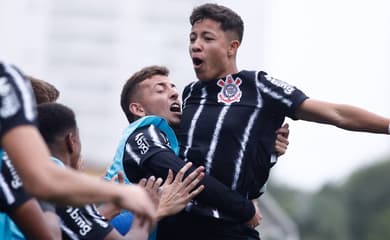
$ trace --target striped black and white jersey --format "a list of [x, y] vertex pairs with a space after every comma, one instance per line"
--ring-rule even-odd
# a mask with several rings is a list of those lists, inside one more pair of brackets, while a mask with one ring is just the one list
[[[35, 124], [36, 117], [35, 106], [35, 101], [32, 94], [32, 90], [30, 84], [14, 66], [0, 63], [0, 139], [10, 130], [21, 125], [26, 125]], [[27, 201], [31, 197], [23, 190], [23, 184], [12, 163], [5, 152], [2, 149], [0, 144], [0, 166], [1, 170], [0, 179], [0, 210], [7, 212]]]
[[6, 153], [4, 153], [1, 160], [2, 162], [2, 166], [0, 176], [0, 211], [8, 213], [21, 205], [30, 199], [31, 199], [31, 196], [25, 192], [22, 181], [11, 161]]
[[[123, 166], [125, 174], [130, 181], [136, 183], [142, 178], [146, 178], [150, 176], [160, 177], [165, 179], [170, 168], [176, 174], [186, 163], [181, 159], [171, 150], [168, 138], [159, 128], [153, 125], [149, 125], [137, 129], [129, 136], [125, 145], [125, 150], [123, 156]], [[188, 206], [186, 210], [191, 211], [197, 214], [212, 216], [240, 222], [246, 222], [256, 213], [252, 202], [247, 199], [210, 176], [205, 176], [201, 182], [205, 187], [203, 191], [196, 197], [196, 201], [194, 201]], [[215, 209], [220, 209], [221, 215], [214, 216], [213, 213], [219, 213]], [[187, 175], [195, 169], [193, 166], [187, 174]]]
[[61, 222], [61, 227], [63, 239], [78, 240], [82, 240], [103, 239], [113, 230], [113, 226], [110, 224], [106, 218], [102, 216], [96, 208], [94, 204], [89, 204], [82, 207], [74, 207], [70, 206], [64, 207], [56, 207], [56, 213], [59, 217]]
[[277, 161], [274, 147], [276, 136], [275, 132], [282, 124], [286, 116], [295, 119], [294, 113], [297, 108], [307, 97], [304, 93], [292, 85], [271, 77], [264, 72], [242, 71], [224, 78], [205, 82], [200, 81], [194, 82], [185, 88], [183, 94], [183, 114], [178, 137], [180, 144], [180, 157], [187, 161], [194, 162], [197, 166], [204, 165], [207, 173], [213, 176], [228, 187], [251, 199], [257, 198], [261, 194], [261, 190], [268, 178], [270, 169]]
[[27, 124], [35, 124], [36, 115], [35, 106], [35, 100], [33, 97], [32, 90], [29, 81], [25, 79], [18, 69], [10, 65], [0, 63], [0, 140], [4, 134], [11, 129], [17, 126]]

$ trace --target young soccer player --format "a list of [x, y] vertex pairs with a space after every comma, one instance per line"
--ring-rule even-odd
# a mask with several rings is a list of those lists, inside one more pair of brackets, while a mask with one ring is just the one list
[[[216, 178], [225, 185], [248, 199], [256, 199], [261, 195], [262, 189], [268, 178], [271, 167], [275, 164], [277, 159], [274, 146], [275, 132], [281, 125], [286, 117], [333, 125], [348, 130], [388, 134], [390, 119], [356, 107], [316, 100], [308, 97], [296, 87], [274, 78], [262, 71], [254, 71], [238, 70], [236, 62], [237, 53], [243, 37], [244, 24], [240, 16], [229, 8], [216, 4], [203, 4], [193, 10], [190, 17], [191, 29], [189, 36], [189, 52], [198, 81], [191, 83], [183, 91], [183, 113], [178, 137], [181, 144], [180, 157], [197, 165], [204, 165], [207, 173]], [[191, 213], [184, 217], [178, 217], [168, 225], [160, 225], [160, 229], [175, 230], [175, 239], [259, 239], [258, 233], [253, 229], [237, 224], [232, 227], [232, 222], [223, 217], [216, 217], [215, 212], [210, 211], [205, 214]], [[223, 210], [219, 209], [219, 216], [223, 215]]]

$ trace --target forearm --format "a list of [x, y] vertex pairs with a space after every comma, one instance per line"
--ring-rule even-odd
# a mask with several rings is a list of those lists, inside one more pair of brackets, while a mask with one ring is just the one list
[[343, 129], [354, 131], [361, 131], [375, 133], [389, 134], [389, 129], [390, 119], [368, 111], [364, 109], [349, 105], [341, 104], [336, 104], [309, 99], [304, 101], [297, 111], [297, 117], [300, 119], [333, 125]]
[[[41, 240], [50, 239], [55, 239], [54, 236], [55, 232], [54, 228], [51, 228], [50, 222], [46, 219], [44, 214], [37, 203], [35, 199], [31, 199], [14, 209], [9, 213], [10, 216], [20, 229], [23, 233], [27, 239], [43, 239]], [[58, 220], [52, 224], [57, 224], [58, 230], [59, 230]]]
[[118, 202], [120, 196], [118, 194], [121, 186], [108, 182], [104, 181], [97, 177], [91, 176], [66, 168], [61, 168], [55, 165], [53, 166], [45, 166], [46, 174], [42, 177], [34, 176], [36, 184], [25, 184], [28, 191], [39, 198], [59, 204], [73, 205], [80, 206], [90, 203], [111, 202]]
[[336, 126], [347, 130], [360, 131], [375, 133], [388, 134], [388, 128], [390, 123], [390, 119], [383, 117], [363, 109], [348, 105], [338, 105], [337, 109], [341, 119]]
[[[255, 210], [252, 202], [241, 195], [237, 192], [232, 190], [211, 176], [206, 175], [200, 184], [204, 185], [204, 189], [196, 198], [202, 202], [220, 210], [241, 222], [246, 222], [254, 216]], [[186, 163], [174, 155], [172, 156], [160, 153], [147, 160], [148, 166], [157, 177], [165, 178], [169, 168], [176, 174]], [[187, 171], [186, 176], [195, 170], [195, 167], [191, 167], [190, 171]]]
[[49, 158], [49, 153], [47, 148], [37, 130], [31, 126], [22, 126], [12, 130], [4, 136], [2, 144], [22, 179], [24, 183], [26, 190], [38, 198], [51, 201], [62, 204], [81, 205], [92, 202], [114, 201], [116, 196], [117, 186], [108, 183], [96, 178], [82, 174], [70, 169], [61, 168], [54, 164]]
[[205, 203], [209, 204], [228, 214], [234, 218], [241, 222], [245, 222], [252, 218], [255, 214], [255, 209], [252, 202], [244, 197], [236, 191], [234, 191], [227, 187], [211, 176], [206, 175], [201, 182], [205, 187], [205, 188], [196, 198], [200, 200]]

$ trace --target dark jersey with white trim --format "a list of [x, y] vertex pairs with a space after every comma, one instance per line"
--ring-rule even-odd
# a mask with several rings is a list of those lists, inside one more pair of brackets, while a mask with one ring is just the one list
[[70, 206], [64, 207], [56, 207], [56, 214], [60, 217], [61, 223], [61, 227], [63, 239], [69, 239], [74, 240], [78, 239], [82, 240], [103, 239], [113, 230], [113, 226], [110, 224], [106, 218], [102, 216], [96, 208], [94, 204], [89, 204], [82, 207], [74, 207]]
[[31, 196], [25, 192], [22, 181], [11, 161], [5, 152], [1, 160], [2, 161], [2, 165], [0, 177], [0, 211], [8, 213], [17, 207], [18, 207], [30, 199], [31, 199]]
[[[123, 165], [127, 178], [132, 182], [136, 183], [142, 178], [146, 178], [153, 175], [165, 179], [169, 169], [176, 173], [185, 165], [185, 162], [177, 156], [174, 153], [170, 148], [168, 139], [162, 131], [153, 125], [149, 125], [135, 130], [129, 137], [126, 142], [123, 160]], [[247, 222], [255, 213], [253, 203], [213, 178], [206, 175], [201, 182], [205, 187], [203, 191], [197, 196], [196, 200], [189, 205], [186, 210], [198, 214], [205, 215], [210, 217], [221, 218], [228, 220], [233, 220], [237, 222]], [[194, 167], [190, 170], [193, 171]]]
[[0, 63], [0, 140], [6, 132], [15, 127], [26, 124], [35, 124], [36, 115], [35, 108], [35, 101], [32, 94], [32, 90], [30, 84], [15, 67]]
[[[15, 66], [0, 63], [0, 139], [10, 130], [18, 126], [35, 124], [36, 115], [35, 108], [35, 101], [32, 94], [32, 90], [30, 84], [23, 76]], [[0, 179], [0, 209], [7, 212], [27, 201], [31, 197], [24, 191], [22, 182], [12, 163], [0, 145], [0, 166], [1, 170]]]
[[184, 89], [183, 98], [183, 113], [178, 138], [181, 145], [180, 150], [180, 156], [187, 161], [194, 162], [196, 166], [205, 165], [207, 173], [213, 176], [228, 187], [251, 199], [257, 198], [261, 193], [262, 189], [268, 178], [270, 169], [276, 162], [276, 156], [274, 147], [276, 136], [275, 131], [280, 127], [286, 116], [295, 119], [294, 113], [297, 108], [307, 97], [303, 92], [289, 84], [271, 77], [264, 72], [242, 71], [227, 77], [206, 82], [198, 81], [189, 85]]

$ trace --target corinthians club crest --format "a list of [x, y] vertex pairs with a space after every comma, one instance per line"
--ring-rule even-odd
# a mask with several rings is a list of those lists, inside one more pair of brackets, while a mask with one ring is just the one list
[[227, 77], [225, 81], [221, 79], [217, 82], [217, 85], [222, 88], [220, 92], [219, 92], [217, 96], [218, 98], [218, 102], [222, 102], [226, 104], [230, 104], [236, 102], [240, 102], [241, 97], [242, 93], [239, 87], [241, 85], [242, 81], [238, 76], [234, 81], [231, 75], [227, 76]]

